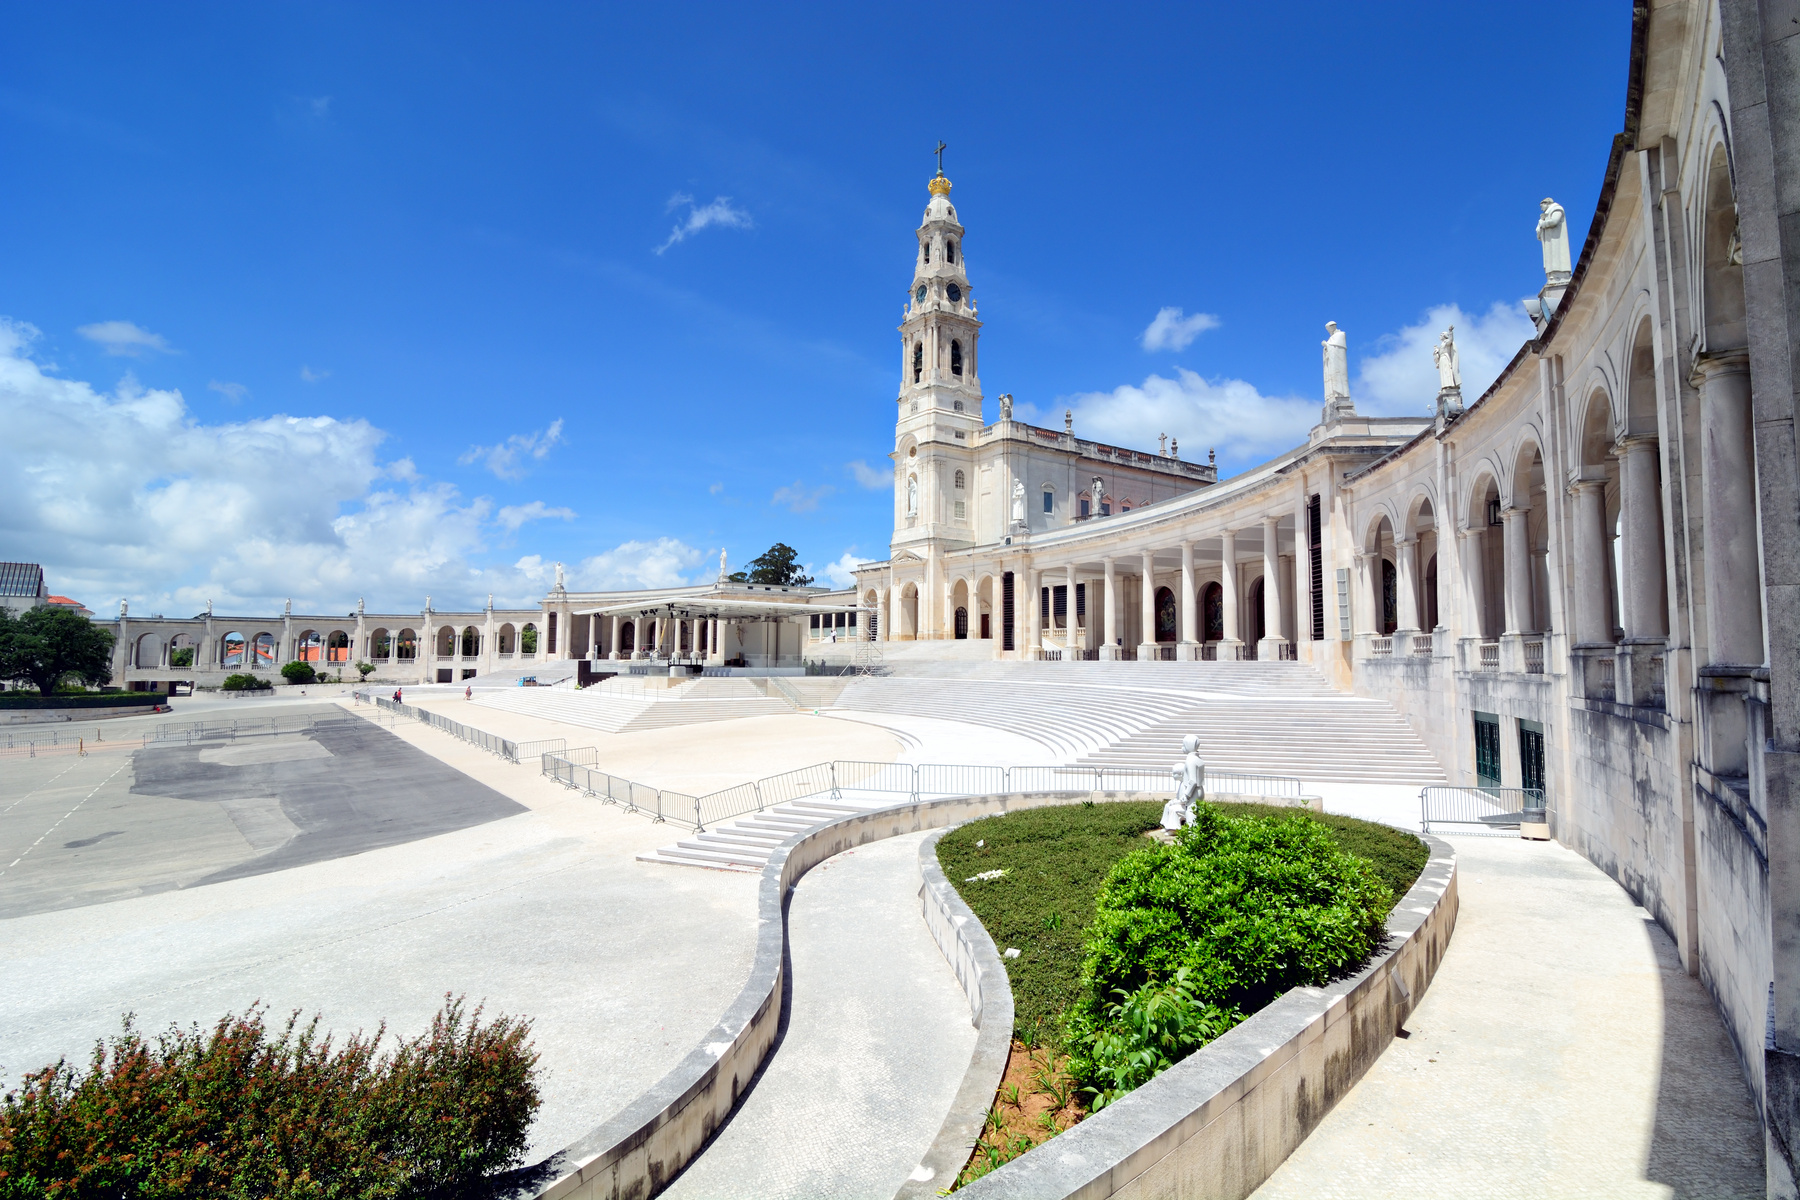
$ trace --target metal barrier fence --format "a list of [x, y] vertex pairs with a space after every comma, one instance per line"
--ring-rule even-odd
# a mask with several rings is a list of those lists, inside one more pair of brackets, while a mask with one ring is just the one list
[[372, 702], [379, 709], [415, 719], [514, 763], [541, 760], [545, 755], [560, 753], [566, 749], [566, 739], [547, 739], [524, 742], [517, 742], [450, 719], [434, 712], [359, 690], [353, 694], [359, 702]]
[[[205, 722], [163, 723], [131, 729], [117, 726], [61, 725], [56, 727], [0, 734], [0, 758], [83, 752], [98, 749], [133, 749], [151, 745], [180, 744], [297, 732], [359, 719], [346, 716], [323, 716], [315, 714], [298, 714], [257, 720], [237, 719]], [[391, 726], [394, 718], [387, 719], [384, 723]]]
[[1431, 833], [1434, 825], [1468, 827], [1458, 831], [1478, 835], [1518, 837], [1520, 822], [1541, 823], [1545, 821], [1545, 797], [1541, 789], [1459, 787], [1435, 786], [1421, 789], [1422, 826], [1425, 833]]
[[[541, 755], [542, 772], [569, 786], [672, 823], [704, 831], [708, 825], [794, 801], [827, 802], [880, 794], [897, 794], [913, 799], [1029, 792], [1140, 791], [1158, 793], [1171, 790], [1172, 781], [1168, 773], [1127, 768], [1030, 766], [1009, 767], [969, 764], [912, 764], [833, 760], [734, 786], [698, 797], [621, 779], [593, 769], [599, 753], [589, 747]], [[1208, 793], [1294, 798], [1301, 796], [1298, 778], [1207, 772]]]

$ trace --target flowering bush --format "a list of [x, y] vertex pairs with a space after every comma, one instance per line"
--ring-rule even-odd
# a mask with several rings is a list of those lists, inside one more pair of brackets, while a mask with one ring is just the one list
[[0, 1098], [0, 1198], [7, 1200], [208, 1197], [406, 1198], [456, 1194], [482, 1177], [517, 1164], [539, 1099], [529, 1021], [504, 1017], [488, 1022], [449, 996], [426, 1034], [379, 1053], [385, 1026], [369, 1038], [354, 1034], [335, 1050], [330, 1036], [293, 1015], [271, 1039], [259, 1007], [222, 1018], [209, 1033], [176, 1027], [150, 1041], [139, 1035], [127, 1016], [121, 1035], [97, 1045], [85, 1073], [62, 1061], [27, 1076], [19, 1090]]

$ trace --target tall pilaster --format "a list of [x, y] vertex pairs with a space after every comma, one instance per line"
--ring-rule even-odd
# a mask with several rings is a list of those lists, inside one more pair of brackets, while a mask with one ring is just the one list
[[1117, 630], [1117, 596], [1115, 560], [1111, 555], [1103, 558], [1104, 572], [1104, 612], [1103, 643], [1100, 650], [1100, 657], [1104, 660], [1117, 660], [1121, 651]]
[[1154, 552], [1146, 548], [1141, 554], [1140, 639], [1138, 654], [1140, 661], [1151, 661], [1157, 658], [1155, 607]]
[[1219, 652], [1220, 659], [1235, 660], [1238, 656], [1238, 649], [1242, 644], [1241, 632], [1238, 619], [1238, 584], [1235, 531], [1228, 530], [1221, 533], [1221, 575], [1223, 634]]

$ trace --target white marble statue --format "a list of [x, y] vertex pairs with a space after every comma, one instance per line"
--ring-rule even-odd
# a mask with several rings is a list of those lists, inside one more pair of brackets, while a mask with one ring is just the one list
[[906, 511], [908, 516], [917, 516], [919, 509], [919, 499], [918, 482], [916, 476], [909, 476], [907, 486], [907, 500]]
[[1433, 351], [1434, 360], [1439, 374], [1441, 391], [1460, 390], [1460, 373], [1458, 355], [1454, 342], [1454, 327], [1450, 326], [1442, 333]]
[[1096, 477], [1092, 480], [1090, 489], [1092, 497], [1091, 513], [1097, 517], [1102, 515], [1102, 504], [1105, 491], [1105, 482], [1101, 477]]
[[1567, 283], [1572, 275], [1568, 224], [1564, 208], [1547, 196], [1540, 204], [1541, 214], [1536, 226], [1536, 234], [1542, 245], [1543, 263], [1547, 281], [1551, 283]]
[[1012, 499], [1012, 522], [1022, 524], [1025, 520], [1025, 509], [1026, 493], [1022, 481], [1015, 479], [1013, 484]]
[[1334, 321], [1328, 321], [1326, 327], [1328, 337], [1322, 343], [1325, 402], [1328, 406], [1349, 399], [1347, 355], [1347, 338], [1345, 332], [1339, 329]]
[[1012, 421], [1013, 396], [1009, 393], [1004, 393], [999, 396], [999, 421]]
[[554, 590], [560, 591], [565, 590], [564, 564], [560, 561], [555, 563], [555, 581]]
[[718, 582], [722, 583], [727, 582], [728, 577], [727, 570], [727, 556], [725, 548], [721, 548], [719, 559], [719, 563]]
[[1182, 797], [1188, 813], [1188, 823], [1192, 823], [1195, 806], [1205, 798], [1205, 764], [1198, 753], [1198, 735], [1190, 734], [1183, 737], [1183, 789]]

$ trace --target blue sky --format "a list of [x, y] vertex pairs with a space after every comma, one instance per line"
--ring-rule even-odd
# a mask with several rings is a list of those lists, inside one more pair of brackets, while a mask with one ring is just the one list
[[1215, 445], [1228, 472], [1300, 440], [1319, 403], [1318, 345], [1327, 318], [1348, 330], [1359, 407], [1421, 413], [1434, 388], [1428, 345], [1444, 321], [1457, 320], [1471, 384], [1484, 383], [1529, 331], [1517, 303], [1543, 281], [1532, 226], [1543, 195], [1565, 204], [1580, 248], [1623, 107], [1630, 9], [1596, 2], [1530, 14], [1494, 5], [964, 7], [942, 24], [895, 6], [28, 6], [11, 9], [0, 49], [0, 149], [12, 169], [0, 196], [0, 361], [0, 557], [44, 561], [54, 587], [93, 605], [190, 612], [204, 605], [395, 608], [533, 599], [559, 559], [588, 587], [676, 582], [789, 541], [815, 569], [886, 553], [898, 324], [936, 139], [943, 138], [983, 321], [983, 384], [1053, 423], [1073, 407], [1078, 431], [1144, 446], [1173, 431], [1190, 458]]

